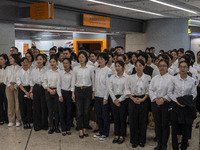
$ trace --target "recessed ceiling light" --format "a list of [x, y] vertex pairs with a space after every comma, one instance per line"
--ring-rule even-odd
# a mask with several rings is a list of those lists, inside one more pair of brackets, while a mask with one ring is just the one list
[[114, 7], [125, 9], [133, 11], [141, 12], [144, 13], [158, 16], [164, 16], [164, 15], [152, 12], [141, 10], [128, 7], [117, 5], [109, 3], [99, 1], [95, 0], [87, 0], [87, 1], [101, 4]]
[[177, 6], [163, 2], [156, 0], [150, 0], [150, 1], [163, 5], [174, 8], [188, 12], [195, 14], [197, 14], [197, 12], [189, 10], [190, 9], [187, 9]]

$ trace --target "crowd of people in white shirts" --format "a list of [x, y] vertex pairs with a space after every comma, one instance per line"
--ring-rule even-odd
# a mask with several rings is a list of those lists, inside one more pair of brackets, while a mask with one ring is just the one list
[[[62, 132], [62, 136], [71, 135], [71, 128], [75, 119], [79, 133], [79, 138], [85, 138], [89, 136], [87, 129], [90, 128], [89, 121], [90, 120], [89, 113], [90, 108], [94, 106], [96, 118], [96, 133], [93, 137], [103, 141], [109, 136], [110, 131], [111, 115], [114, 122], [114, 137], [112, 143], [123, 144], [127, 135], [127, 121], [130, 129], [130, 142], [133, 148], [139, 147], [145, 147], [148, 122], [148, 113], [152, 112], [155, 124], [155, 132], [157, 145], [153, 150], [166, 150], [171, 128], [173, 150], [178, 150], [180, 145], [181, 150], [186, 150], [189, 145], [188, 139], [191, 139], [192, 124], [196, 116], [196, 101], [198, 101], [200, 70], [200, 50], [196, 55], [197, 62], [195, 59], [195, 54], [190, 50], [184, 52], [183, 48], [166, 51], [160, 50], [159, 55], [156, 56], [154, 47], [148, 48], [144, 51], [140, 50], [125, 53], [123, 47], [118, 46], [110, 50], [105, 49], [104, 52], [94, 51], [90, 51], [84, 48], [80, 48], [77, 55], [71, 49], [59, 47], [58, 50], [54, 47], [49, 50], [49, 56], [40, 53], [40, 50], [35, 47], [29, 49], [25, 56], [21, 58], [16, 47], [11, 48], [9, 57], [4, 53], [0, 55], [0, 126], [7, 122], [9, 127], [16, 125], [18, 128], [22, 124], [24, 129], [31, 129], [31, 122], [35, 131], [44, 130], [48, 130], [49, 134]], [[93, 100], [94, 105], [90, 106]]]

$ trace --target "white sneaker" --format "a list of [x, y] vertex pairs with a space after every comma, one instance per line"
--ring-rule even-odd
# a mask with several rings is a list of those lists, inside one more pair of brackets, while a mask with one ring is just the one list
[[15, 125], [14, 123], [10, 123], [9, 122], [8, 127], [11, 127]]
[[20, 127], [21, 125], [21, 123], [20, 122], [16, 122], [16, 127]]
[[100, 136], [99, 139], [100, 141], [104, 141], [107, 137], [104, 135]]
[[93, 136], [95, 138], [99, 138], [101, 135], [99, 133]]

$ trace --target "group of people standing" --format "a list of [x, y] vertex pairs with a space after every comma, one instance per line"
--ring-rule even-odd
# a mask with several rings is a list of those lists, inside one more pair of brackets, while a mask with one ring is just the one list
[[[155, 133], [158, 145], [153, 150], [166, 150], [170, 132], [170, 124], [172, 127], [172, 144], [173, 150], [178, 150], [181, 142], [181, 149], [186, 150], [188, 146], [188, 139], [191, 139], [192, 123], [196, 116], [196, 105], [194, 100], [197, 95], [197, 90], [199, 86], [200, 56], [200, 52], [197, 53], [197, 63], [195, 63], [195, 57], [193, 51], [185, 51], [182, 49], [165, 52], [161, 51], [157, 58], [154, 53], [146, 49], [145, 52], [139, 50], [135, 52], [130, 52], [124, 53], [123, 47], [119, 46], [114, 49], [101, 52], [90, 52], [82, 47], [77, 55], [68, 48], [62, 49], [56, 54], [57, 50], [54, 48], [49, 49], [49, 58], [44, 54], [40, 54], [40, 51], [36, 48], [31, 49], [23, 58], [19, 58], [17, 47], [11, 47], [11, 53], [9, 57], [5, 54], [0, 54], [0, 124], [7, 122], [9, 127], [16, 126], [20, 126], [22, 121], [24, 129], [30, 129], [33, 121], [34, 131], [47, 130], [49, 134], [55, 133], [60, 133], [64, 136], [71, 134], [71, 128], [74, 114], [76, 114], [77, 128], [81, 139], [89, 136], [87, 130], [89, 123], [89, 110], [91, 105], [91, 101], [94, 100], [94, 106], [96, 114], [96, 123], [100, 131], [92, 137], [104, 140], [109, 136], [110, 128], [110, 114], [112, 114], [114, 122], [114, 137], [112, 143], [122, 144], [125, 140], [127, 129], [127, 122], [129, 122], [130, 132], [130, 142], [133, 148], [139, 147], [144, 147], [146, 143], [146, 136], [148, 121], [148, 113], [152, 111], [155, 123]], [[76, 107], [75, 111], [73, 106], [74, 102]], [[60, 123], [61, 131], [59, 128]]]

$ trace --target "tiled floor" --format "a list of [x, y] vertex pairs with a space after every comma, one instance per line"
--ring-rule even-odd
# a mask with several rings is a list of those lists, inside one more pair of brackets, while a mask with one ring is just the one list
[[[60, 134], [55, 133], [51, 135], [48, 134], [47, 131], [42, 131], [36, 132], [33, 130], [25, 130], [21, 127], [12, 127], [8, 128], [7, 125], [0, 126], [0, 150], [56, 150], [126, 150], [133, 149], [129, 141], [129, 127], [128, 130], [127, 129], [128, 133], [125, 143], [121, 144], [122, 145], [116, 144], [112, 144], [112, 140], [114, 136], [113, 133], [113, 124], [111, 124], [110, 137], [104, 141], [103, 142], [93, 138], [94, 133], [90, 130], [88, 132], [90, 136], [86, 138], [82, 139], [79, 139], [78, 134], [79, 132], [72, 128], [72, 135], [68, 135], [64, 137]], [[143, 148], [137, 147], [136, 150], [153, 150], [157, 143], [153, 142], [154, 133], [154, 129], [152, 128], [148, 128], [147, 133], [147, 142], [145, 147]], [[196, 129], [194, 124], [192, 136], [192, 140], [190, 140], [190, 146], [187, 150], [199, 150], [199, 129]], [[168, 150], [171, 150], [171, 136], [168, 143]], [[91, 126], [95, 128], [95, 123], [91, 121]], [[200, 120], [199, 116], [195, 121], [195, 123]]]

